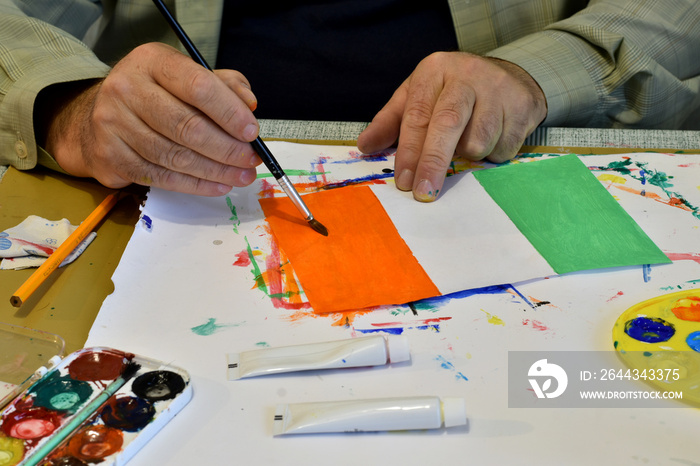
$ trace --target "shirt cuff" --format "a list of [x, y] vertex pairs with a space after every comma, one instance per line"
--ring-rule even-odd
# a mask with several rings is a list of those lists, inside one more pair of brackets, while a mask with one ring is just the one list
[[547, 99], [548, 113], [542, 126], [584, 126], [593, 118], [598, 100], [595, 84], [584, 67], [581, 57], [587, 56], [594, 52], [589, 45], [570, 35], [555, 31], [544, 31], [529, 35], [491, 51], [485, 55], [511, 62], [523, 68], [539, 85]]
[[[0, 110], [0, 122], [5, 122], [0, 133], [0, 151], [11, 156], [2, 157], [0, 161], [14, 166], [19, 169], [30, 169], [36, 166], [38, 160], [46, 160], [45, 156], [39, 157], [34, 128], [34, 104], [37, 96], [41, 90], [51, 85], [65, 82], [101, 78], [105, 77], [111, 69], [93, 56], [85, 55], [77, 55], [63, 58], [57, 61], [53, 60], [43, 62], [35, 66], [16, 81], [4, 98]], [[48, 166], [54, 167], [49, 162]]]

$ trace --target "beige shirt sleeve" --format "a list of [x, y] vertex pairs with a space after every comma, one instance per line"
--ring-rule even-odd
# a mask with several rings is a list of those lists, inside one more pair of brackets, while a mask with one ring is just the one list
[[[0, 0], [0, 165], [10, 164], [20, 169], [34, 168], [39, 158], [45, 158], [49, 155], [37, 149], [34, 131], [34, 102], [38, 93], [44, 88], [52, 84], [76, 80], [104, 77], [110, 68], [97, 59], [89, 48], [67, 32], [33, 17], [29, 17], [10, 0]], [[67, 14], [62, 18], [74, 26], [65, 27], [76, 34], [86, 31], [101, 13], [95, 4], [88, 2], [72, 2], [86, 6], [82, 8], [75, 7], [61, 13]], [[32, 4], [41, 4], [42, 11], [37, 13], [49, 18], [56, 12], [51, 9], [52, 2], [28, 2]]]
[[[566, 19], [545, 26], [542, 31], [530, 34], [491, 50], [486, 54], [516, 63], [530, 73], [544, 91], [548, 104], [548, 115], [543, 125], [560, 126], [649, 128], [679, 128], [700, 109], [700, 2], [696, 0], [666, 2], [655, 0], [602, 0], [589, 2], [588, 7]], [[700, 122], [695, 122], [696, 128], [700, 129]]]

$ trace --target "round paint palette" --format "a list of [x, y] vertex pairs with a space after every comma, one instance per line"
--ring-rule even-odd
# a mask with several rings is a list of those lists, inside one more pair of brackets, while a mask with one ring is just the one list
[[645, 375], [641, 378], [658, 388], [669, 391], [683, 391], [683, 402], [700, 405], [700, 289], [682, 291], [660, 296], [640, 303], [628, 309], [617, 319], [612, 332], [614, 345], [624, 363], [638, 375]]

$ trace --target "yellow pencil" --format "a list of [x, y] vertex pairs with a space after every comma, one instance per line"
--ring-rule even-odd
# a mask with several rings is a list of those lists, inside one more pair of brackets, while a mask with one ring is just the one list
[[17, 290], [11, 298], [10, 301], [14, 307], [20, 307], [29, 297], [80, 243], [91, 233], [94, 228], [106, 215], [118, 201], [121, 193], [112, 193], [105, 198], [94, 210], [77, 228]]

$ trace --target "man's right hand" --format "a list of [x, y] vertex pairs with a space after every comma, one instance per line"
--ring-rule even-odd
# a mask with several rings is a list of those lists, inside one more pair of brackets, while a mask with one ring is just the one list
[[231, 70], [218, 70], [212, 73], [175, 49], [164, 44], [150, 43], [138, 47], [117, 63], [106, 78], [85, 89], [52, 115], [46, 126], [45, 148], [65, 171], [76, 176], [92, 177], [108, 187], [119, 188], [134, 183], [197, 195], [216, 196], [227, 193], [235, 186], [246, 186], [254, 181], [260, 160], [248, 143], [258, 136], [259, 127], [253, 113], [257, 103], [247, 80], [241, 73]]

